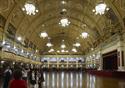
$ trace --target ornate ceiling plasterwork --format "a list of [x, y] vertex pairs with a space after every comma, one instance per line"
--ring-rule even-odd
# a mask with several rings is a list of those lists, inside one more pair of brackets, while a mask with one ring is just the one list
[[[92, 11], [96, 4], [98, 3], [97, 0], [92, 0], [94, 1], [88, 0], [66, 0], [67, 3], [64, 5], [61, 4], [60, 0], [35, 0], [36, 5], [39, 10], [40, 11], [33, 16], [29, 16], [24, 13], [26, 12], [23, 12], [21, 8], [22, 8], [25, 2], [25, 0], [1, 0], [0, 3], [2, 3], [0, 6], [0, 14], [7, 19], [5, 25], [4, 30], [5, 32], [8, 28], [9, 23], [10, 23], [17, 29], [16, 32], [16, 36], [21, 35], [24, 39], [24, 40], [28, 38], [31, 41], [40, 49], [44, 52], [48, 52], [46, 50], [45, 44], [46, 44], [48, 40], [40, 38], [39, 35], [40, 32], [44, 31], [48, 32], [49, 37], [53, 38], [52, 39], [52, 43], [56, 44], [58, 45], [53, 46], [53, 48], [58, 49], [61, 43], [56, 42], [62, 40], [60, 39], [64, 39], [68, 42], [68, 46], [72, 46], [75, 40], [76, 42], [76, 37], [79, 37], [79, 40], [78, 40], [81, 44], [81, 48], [78, 48], [79, 52], [79, 53], [83, 53], [89, 50], [93, 47], [95, 47], [102, 42], [107, 38], [120, 31], [120, 32], [124, 32], [125, 25], [124, 24], [123, 19], [125, 16], [125, 12], [124, 5], [125, 1], [123, 0], [105, 0], [105, 2], [111, 10], [107, 11], [104, 15], [100, 16], [101, 15], [95, 15]], [[58, 24], [60, 19], [65, 15], [71, 22], [71, 23], [68, 27], [64, 28], [62, 27]], [[80, 34], [85, 31], [86, 33], [87, 31], [90, 36], [86, 39], [81, 38]], [[64, 13], [61, 12], [64, 7], [67, 11], [68, 12]], [[111, 16], [113, 16], [118, 20], [112, 20]], [[112, 9], [113, 13], [110, 12]], [[119, 1], [120, 5], [116, 3], [118, 3]], [[45, 25], [44, 27], [41, 25]]]

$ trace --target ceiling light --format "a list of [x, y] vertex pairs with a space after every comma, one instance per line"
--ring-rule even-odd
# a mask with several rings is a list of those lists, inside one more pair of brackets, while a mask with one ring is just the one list
[[54, 52], [54, 49], [51, 49], [47, 52]]
[[20, 41], [23, 39], [21, 37], [17, 37], [17, 40]]
[[62, 9], [63, 13], [64, 12], [68, 11], [66, 9]]
[[68, 50], [64, 51], [68, 53], [69, 51]]
[[39, 50], [36, 50], [36, 54], [38, 51]]
[[61, 1], [62, 4], [66, 4], [66, 1]]
[[7, 42], [5, 41], [3, 41], [2, 44], [3, 45]]
[[10, 45], [5, 46], [8, 48], [10, 48]]
[[1, 61], [1, 65], [2, 64], [6, 61]]
[[77, 52], [76, 48], [73, 48], [72, 50], [73, 52]]
[[66, 52], [64, 51], [66, 50], [61, 50], [62, 53]]
[[61, 48], [66, 48], [66, 46], [67, 45], [63, 44], [62, 43]]
[[62, 18], [59, 23], [62, 27], [65, 27], [70, 25], [68, 24], [72, 23], [66, 18]]
[[32, 2], [28, 2], [26, 4], [25, 2], [24, 8], [23, 6], [22, 10], [27, 12], [25, 13], [28, 15], [35, 15], [38, 11], [36, 8], [34, 3]]
[[82, 44], [79, 43], [75, 43], [77, 44], [74, 44], [74, 46], [78, 47]]
[[83, 32], [81, 36], [84, 38], [87, 38], [88, 37], [88, 33], [87, 32]]
[[57, 52], [60, 53], [59, 49]]
[[24, 52], [23, 48], [21, 52], [23, 53]]
[[53, 46], [51, 43], [47, 43], [46, 46], [50, 47]]
[[95, 7], [95, 9], [93, 9], [93, 13], [94, 11], [96, 15], [97, 14], [103, 15], [107, 9], [108, 10], [110, 9], [106, 7], [108, 6], [106, 4], [101, 2], [102, 3], [97, 4]]
[[42, 38], [48, 37], [48, 34], [46, 32], [42, 32], [40, 35], [40, 37], [44, 37]]

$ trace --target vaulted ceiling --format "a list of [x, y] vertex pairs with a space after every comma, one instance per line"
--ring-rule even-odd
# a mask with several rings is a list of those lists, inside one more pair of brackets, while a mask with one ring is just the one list
[[[116, 33], [123, 33], [125, 29], [125, 24], [123, 19], [125, 19], [125, 1], [123, 0], [103, 0], [107, 5], [110, 9], [106, 11], [104, 15], [95, 15], [92, 10], [93, 10], [100, 0], [65, 0], [63, 0], [67, 3], [63, 5], [61, 3], [62, 0], [31, 0], [35, 2], [36, 6], [39, 11], [36, 15], [30, 15], [32, 16], [27, 15], [23, 10], [22, 12], [22, 8], [27, 0], [0, 0], [0, 14], [7, 19], [4, 27], [4, 31], [5, 33], [7, 29], [10, 22], [16, 29], [16, 36], [20, 36], [24, 39], [22, 40], [27, 40], [32, 41], [41, 52], [45, 54], [63, 54], [61, 53], [54, 52], [52, 53], [48, 53], [49, 48], [45, 45], [48, 41], [48, 37], [44, 39], [39, 36], [41, 32], [47, 32], [49, 37], [51, 38], [51, 42], [54, 46], [52, 47], [56, 50], [61, 50], [60, 46], [62, 40], [65, 40], [66, 48], [66, 50], [71, 50], [73, 46], [74, 43], [78, 42], [82, 45], [78, 48], [77, 47], [78, 52], [76, 53], [75, 54], [83, 54], [92, 48], [96, 47], [102, 42]], [[67, 17], [71, 23], [68, 27], [61, 27], [59, 24], [60, 19], [64, 16]], [[80, 36], [82, 32], [87, 32], [90, 36], [85, 39]], [[67, 10], [65, 14], [61, 10], [65, 8]], [[74, 54], [73, 52], [68, 52], [70, 53], [63, 53], [66, 54]]]

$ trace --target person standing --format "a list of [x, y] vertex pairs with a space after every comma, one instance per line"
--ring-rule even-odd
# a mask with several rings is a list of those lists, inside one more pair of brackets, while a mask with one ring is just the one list
[[12, 71], [8, 65], [5, 71], [4, 70], [3, 83], [3, 88], [8, 88], [9, 82], [11, 79], [12, 75]]
[[20, 70], [15, 70], [13, 76], [14, 79], [10, 81], [9, 88], [27, 88], [27, 84], [25, 80], [22, 80], [22, 71]]
[[36, 73], [35, 70], [31, 70], [29, 74], [29, 78], [31, 86], [31, 88], [35, 88], [36, 84], [36, 79], [37, 81], [36, 77]]
[[38, 82], [38, 87], [41, 88], [42, 88], [42, 85], [44, 81], [44, 78], [42, 68], [41, 70], [39, 70], [38, 75], [39, 79]]

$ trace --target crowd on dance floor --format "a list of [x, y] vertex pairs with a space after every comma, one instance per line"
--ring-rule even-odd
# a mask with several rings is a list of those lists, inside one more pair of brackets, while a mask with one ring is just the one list
[[39, 87], [37, 88], [42, 88], [42, 85], [44, 81], [44, 78], [42, 68], [38, 67], [40, 68], [36, 67], [38, 68], [32, 68], [20, 66], [17, 66], [13, 68], [10, 67], [12, 66], [7, 65], [2, 68], [4, 69], [0, 69], [1, 70], [0, 73], [0, 88], [36, 88], [37, 85]]

